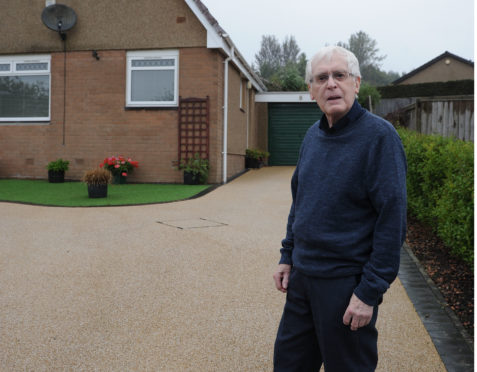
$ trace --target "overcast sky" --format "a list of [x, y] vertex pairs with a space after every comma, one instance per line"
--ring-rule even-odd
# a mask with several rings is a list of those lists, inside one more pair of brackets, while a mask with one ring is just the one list
[[377, 41], [380, 55], [387, 55], [381, 65], [381, 69], [400, 73], [409, 72], [447, 51], [474, 62], [474, 11], [473, 0], [401, 0], [397, 1], [375, 0], [252, 0], [229, 1], [224, 0], [202, 0], [212, 14], [227, 33], [249, 64], [253, 63], [255, 54], [259, 51], [262, 35], [275, 35], [281, 43], [287, 35], [294, 36], [301, 51], [305, 53], [309, 60], [317, 50], [326, 44], [333, 45], [340, 41], [348, 42], [349, 36], [359, 31], [364, 31], [373, 39]]

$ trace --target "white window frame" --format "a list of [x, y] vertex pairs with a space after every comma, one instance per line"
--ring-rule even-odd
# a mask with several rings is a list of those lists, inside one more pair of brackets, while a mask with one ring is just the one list
[[[127, 68], [126, 91], [126, 107], [178, 107], [179, 87], [179, 50], [157, 50], [155, 51], [131, 51], [127, 53]], [[174, 97], [172, 101], [132, 101], [131, 96], [132, 84], [131, 79], [133, 70], [174, 70]], [[174, 66], [166, 66], [162, 67], [158, 66], [150, 67], [132, 67], [132, 60], [146, 60], [148, 59], [174, 59]]]
[[[24, 55], [22, 56], [0, 56], [0, 65], [9, 64], [9, 71], [0, 71], [0, 76], [17, 76], [40, 75], [48, 75], [49, 84], [48, 88], [49, 90], [48, 117], [0, 117], [0, 122], [27, 122], [50, 121], [51, 115], [51, 55]], [[46, 63], [46, 69], [36, 70], [18, 70], [17, 66], [23, 63]]]

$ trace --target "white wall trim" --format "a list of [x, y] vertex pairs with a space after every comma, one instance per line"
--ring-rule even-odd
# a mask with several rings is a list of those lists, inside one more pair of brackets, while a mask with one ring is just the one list
[[301, 91], [299, 92], [271, 92], [257, 93], [255, 96], [255, 102], [273, 102], [294, 103], [311, 103], [316, 102], [311, 99], [309, 91]]

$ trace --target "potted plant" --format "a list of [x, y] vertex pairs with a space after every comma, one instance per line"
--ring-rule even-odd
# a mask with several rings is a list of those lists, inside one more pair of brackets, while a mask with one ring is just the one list
[[257, 149], [246, 149], [245, 162], [245, 168], [261, 168], [266, 160], [270, 155], [268, 152]]
[[182, 159], [178, 168], [184, 171], [184, 184], [192, 185], [201, 184], [205, 184], [208, 178], [209, 167], [209, 163], [208, 159], [204, 159], [200, 157], [200, 156], [197, 152], [193, 157], [186, 160]]
[[107, 193], [108, 185], [111, 182], [112, 176], [111, 172], [109, 170], [102, 168], [97, 168], [92, 170], [87, 171], [83, 176], [82, 181], [87, 184], [88, 190], [88, 196], [91, 198], [98, 198], [107, 197]]
[[65, 171], [67, 171], [69, 167], [69, 161], [60, 158], [56, 160], [49, 162], [46, 168], [47, 168], [48, 172], [48, 181], [51, 183], [63, 183], [64, 181]]
[[139, 168], [138, 161], [133, 161], [130, 157], [127, 158], [123, 156], [114, 156], [105, 158], [99, 166], [102, 168], [103, 167], [111, 172], [113, 177], [113, 184], [122, 184], [126, 183], [128, 174], [132, 172], [134, 168]]

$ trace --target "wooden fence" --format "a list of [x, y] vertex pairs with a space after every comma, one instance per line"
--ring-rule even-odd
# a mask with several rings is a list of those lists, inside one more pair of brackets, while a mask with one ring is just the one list
[[444, 136], [453, 136], [462, 140], [469, 141], [474, 141], [474, 96], [453, 96], [451, 97], [417, 98], [413, 103], [403, 107], [391, 114], [387, 114], [387, 118], [393, 120], [399, 120], [400, 124], [424, 134], [438, 134]]

